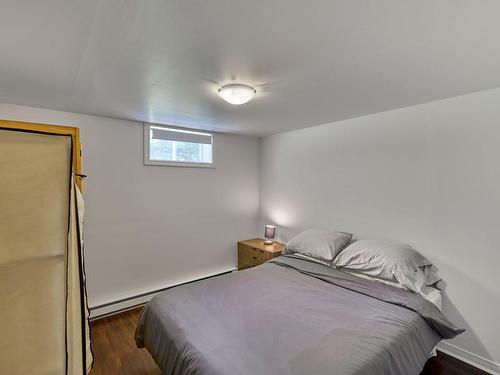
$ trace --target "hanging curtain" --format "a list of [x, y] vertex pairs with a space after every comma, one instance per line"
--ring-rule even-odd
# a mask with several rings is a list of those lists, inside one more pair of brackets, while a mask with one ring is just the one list
[[87, 374], [92, 362], [89, 335], [82, 242], [83, 200], [73, 181], [72, 164], [72, 140], [70, 136], [45, 134], [35, 132], [0, 129], [0, 338], [0, 374]]

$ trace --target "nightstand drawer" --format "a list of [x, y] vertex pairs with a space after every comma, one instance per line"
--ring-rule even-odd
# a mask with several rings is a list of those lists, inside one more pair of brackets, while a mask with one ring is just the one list
[[238, 246], [238, 259], [243, 263], [254, 266], [259, 264], [261, 263], [259, 255], [259, 250], [256, 248], [249, 246], [245, 244], [239, 243]]
[[253, 265], [240, 261], [238, 261], [238, 270], [242, 270], [250, 268], [255, 267], [255, 265]]
[[284, 245], [278, 242], [274, 242], [273, 244], [265, 244], [263, 239], [256, 238], [251, 240], [239, 241], [237, 246], [238, 254], [238, 269], [240, 270], [253, 267], [259, 265], [280, 255], [281, 255]]
[[270, 253], [262, 250], [260, 250], [260, 258], [259, 256], [260, 263], [264, 263], [272, 259], [276, 256], [281, 255], [281, 253], [275, 254]]

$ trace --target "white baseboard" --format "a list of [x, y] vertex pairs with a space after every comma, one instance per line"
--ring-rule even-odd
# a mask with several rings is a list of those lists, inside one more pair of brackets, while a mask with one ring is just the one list
[[119, 301], [115, 302], [110, 305], [99, 307], [94, 307], [90, 308], [90, 319], [91, 321], [102, 318], [108, 316], [114, 315], [125, 311], [133, 309], [147, 303], [155, 294], [160, 292], [154, 292], [145, 296], [136, 297], [126, 301], [121, 302]]
[[231, 272], [236, 271], [236, 268], [230, 268], [230, 269], [214, 274], [210, 274], [199, 278], [187, 280], [163, 287], [163, 288], [139, 294], [140, 295], [132, 296], [119, 300], [95, 306], [90, 307], [90, 320], [94, 320], [126, 311], [145, 304], [155, 295], [165, 290], [181, 285], [209, 278]]
[[499, 364], [463, 349], [456, 346], [445, 341], [441, 341], [437, 346], [437, 350], [456, 358], [475, 367], [494, 375], [500, 375], [500, 364]]

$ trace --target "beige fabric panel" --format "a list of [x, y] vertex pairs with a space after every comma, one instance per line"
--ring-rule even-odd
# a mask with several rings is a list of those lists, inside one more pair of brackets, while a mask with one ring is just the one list
[[64, 374], [66, 365], [65, 331], [66, 293], [66, 255], [68, 235], [69, 184], [71, 137], [47, 135], [0, 129], [0, 320], [0, 373], [13, 375], [20, 374]]
[[[68, 374], [82, 374], [84, 368], [87, 373], [89, 372], [92, 364], [92, 354], [90, 348], [89, 312], [87, 306], [86, 296], [84, 287], [82, 296], [81, 282], [84, 282], [84, 274], [80, 268], [79, 253], [83, 264], [83, 253], [79, 251], [83, 245], [83, 225], [84, 205], [83, 198], [76, 184], [73, 181], [72, 186], [70, 206], [70, 229], [68, 239], [69, 247], [67, 261], [68, 288], [67, 305], [67, 336], [68, 358]], [[82, 318], [86, 344], [84, 350], [82, 350]], [[84, 299], [83, 304], [84, 312], [82, 317], [82, 298]], [[85, 350], [85, 358], [82, 357]], [[85, 360], [85, 366], [82, 364]]]
[[[89, 317], [90, 319], [90, 312], [88, 306], [87, 296], [86, 289], [86, 276], [84, 270], [85, 269], [81, 269], [84, 285], [83, 291], [84, 295], [84, 300], [83, 301], [84, 305], [85, 335], [85, 342], [86, 362], [86, 369], [87, 373], [89, 373], [93, 364], [93, 354], [91, 349], [90, 330]], [[82, 251], [82, 260], [84, 264], [84, 260], [83, 256], [84, 248], [83, 236], [84, 230], [84, 203], [83, 196], [77, 184], [75, 182], [73, 185], [75, 189], [76, 195], [76, 209], [78, 213], [78, 220], [80, 228], [80, 240]]]

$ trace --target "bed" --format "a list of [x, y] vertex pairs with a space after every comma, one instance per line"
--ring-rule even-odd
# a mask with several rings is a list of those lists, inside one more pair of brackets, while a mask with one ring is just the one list
[[164, 373], [169, 375], [297, 374], [386, 375], [419, 374], [435, 345], [443, 338], [450, 338], [462, 332], [446, 319], [435, 305], [415, 293], [358, 277], [294, 255], [280, 256], [260, 266], [173, 288], [157, 295], [146, 305], [139, 320], [135, 337], [137, 346], [147, 348]]

